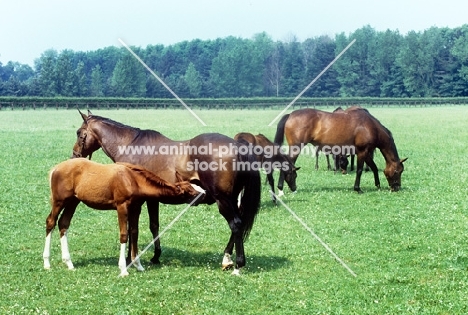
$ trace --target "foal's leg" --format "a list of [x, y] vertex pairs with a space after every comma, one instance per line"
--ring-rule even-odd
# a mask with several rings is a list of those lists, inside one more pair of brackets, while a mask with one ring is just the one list
[[[275, 192], [274, 185], [273, 170], [272, 170], [268, 173], [267, 174], [267, 179], [272, 193], [271, 196], [272, 200], [276, 206], [276, 204], [277, 204], [274, 192]], [[281, 169], [280, 172], [281, 174]]]
[[117, 206], [117, 211], [120, 234], [120, 253], [118, 265], [121, 271], [120, 277], [127, 276], [128, 272], [126, 266], [125, 251], [126, 253], [126, 245], [128, 238], [128, 232], [127, 228], [128, 220], [128, 208], [125, 203]]
[[46, 269], [50, 269], [50, 252], [51, 240], [52, 232], [56, 225], [57, 219], [59, 215], [63, 208], [63, 201], [58, 201], [53, 199], [51, 203], [52, 203], [52, 208], [50, 213], [46, 219], [46, 233], [45, 244], [43, 253], [44, 267]]
[[149, 225], [153, 238], [153, 240], [157, 238], [154, 244], [154, 256], [150, 259], [151, 263], [156, 264], [160, 264], [161, 248], [159, 236], [159, 202], [156, 200], [147, 200], [147, 207], [149, 218]]
[[74, 197], [73, 199], [69, 200], [66, 205], [64, 210], [58, 222], [59, 229], [60, 233], [61, 249], [62, 253], [62, 261], [67, 265], [68, 269], [72, 270], [74, 268], [68, 246], [67, 232], [76, 209], [80, 201]]

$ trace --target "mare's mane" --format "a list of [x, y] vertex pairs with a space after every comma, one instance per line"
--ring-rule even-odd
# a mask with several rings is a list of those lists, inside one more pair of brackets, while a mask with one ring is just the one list
[[88, 117], [88, 121], [92, 119], [95, 119], [109, 126], [124, 129], [128, 129], [132, 130], [137, 133], [137, 135], [145, 134], [156, 135], [161, 135], [161, 133], [157, 131], [148, 129], [142, 129], [135, 127], [130, 126], [113, 120], [105, 117], [95, 115], [91, 115], [89, 116]]

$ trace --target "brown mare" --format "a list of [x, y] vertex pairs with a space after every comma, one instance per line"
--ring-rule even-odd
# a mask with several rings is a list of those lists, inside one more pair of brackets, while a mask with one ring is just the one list
[[[265, 171], [270, 188], [272, 193], [271, 198], [276, 205], [276, 201], [274, 183], [273, 172], [275, 168], [279, 169], [282, 176], [288, 185], [292, 192], [296, 192], [296, 181], [297, 175], [296, 171], [300, 169], [300, 167], [295, 167], [291, 159], [288, 155], [282, 153], [280, 146], [270, 141], [267, 137], [262, 134], [254, 135], [250, 133], [242, 132], [235, 135], [234, 139], [239, 142], [250, 146], [251, 149], [256, 156], [257, 160]], [[279, 191], [278, 196], [283, 196], [283, 185], [278, 186]]]
[[[70, 269], [74, 269], [68, 248], [67, 234], [72, 218], [79, 203], [82, 202], [92, 208], [100, 210], [117, 210], [120, 233], [120, 241], [121, 247], [118, 265], [122, 276], [128, 275], [125, 257], [125, 249], [128, 237], [127, 229], [132, 236], [131, 256], [132, 260], [136, 259], [138, 248], [137, 241], [139, 217], [142, 203], [149, 198], [155, 199], [164, 202], [189, 202], [200, 194], [188, 181], [172, 184], [160, 178], [144, 168], [126, 163], [110, 164], [104, 165], [82, 158], [78, 158], [65, 161], [55, 166], [51, 171], [49, 176], [51, 193], [51, 211], [46, 220], [46, 238], [43, 256], [45, 269], [49, 269], [51, 235], [60, 214], [58, 222], [60, 234], [62, 254], [62, 259]], [[134, 264], [140, 271], [144, 270], [138, 258]]]
[[357, 156], [357, 169], [354, 190], [361, 193], [360, 180], [365, 162], [370, 167], [374, 175], [375, 185], [380, 189], [380, 182], [377, 167], [372, 158], [375, 148], [379, 148], [386, 162], [384, 173], [392, 191], [398, 191], [401, 186], [401, 175], [404, 169], [403, 163], [407, 158], [400, 160], [391, 132], [385, 127], [365, 109], [356, 107], [352, 110], [332, 113], [313, 109], [302, 109], [294, 111], [290, 114], [284, 115], [278, 124], [274, 143], [282, 144], [285, 136], [289, 146], [292, 160], [296, 161], [299, 149], [309, 143], [315, 146], [322, 147], [326, 145], [331, 147], [336, 146], [350, 149], [354, 148]]
[[[241, 267], [245, 266], [244, 242], [248, 236], [260, 207], [260, 175], [258, 170], [244, 169], [238, 169], [237, 163], [252, 163], [256, 158], [252, 155], [243, 155], [237, 151], [239, 143], [224, 135], [213, 133], [199, 135], [189, 140], [183, 141], [174, 141], [153, 130], [143, 130], [122, 124], [107, 118], [93, 115], [88, 110], [88, 115], [81, 113], [83, 122], [77, 133], [77, 140], [73, 148], [73, 157], [87, 157], [100, 148], [115, 162], [127, 162], [145, 167], [167, 181], [172, 183], [176, 182], [175, 173], [179, 173], [182, 179], [202, 187], [207, 192], [202, 203], [211, 204], [216, 202], [220, 213], [226, 220], [231, 230], [231, 235], [225, 249], [222, 265], [224, 270], [235, 265], [231, 257], [235, 245], [236, 255], [236, 262], [233, 274], [238, 274]], [[147, 205], [151, 231], [154, 239], [159, 235], [159, 200], [147, 199]], [[161, 251], [160, 242], [158, 237], [154, 248], [154, 255], [150, 262], [158, 264]], [[239, 206], [237, 203], [237, 197], [243, 192]], [[143, 148], [153, 150], [154, 152], [137, 151]]]

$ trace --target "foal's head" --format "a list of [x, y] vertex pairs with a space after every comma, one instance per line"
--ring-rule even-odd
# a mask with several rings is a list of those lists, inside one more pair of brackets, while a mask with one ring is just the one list
[[79, 111], [82, 117], [83, 121], [82, 125], [80, 127], [77, 131], [77, 140], [73, 147], [73, 153], [71, 158], [84, 157], [91, 157], [92, 153], [100, 148], [100, 144], [96, 136], [91, 129], [89, 125], [90, 125], [89, 120], [92, 114], [89, 110], [87, 115]]
[[347, 174], [347, 168], [349, 163], [348, 159], [346, 155], [339, 154], [334, 158], [338, 159], [338, 164], [337, 162], [340, 171], [341, 171], [342, 174]]

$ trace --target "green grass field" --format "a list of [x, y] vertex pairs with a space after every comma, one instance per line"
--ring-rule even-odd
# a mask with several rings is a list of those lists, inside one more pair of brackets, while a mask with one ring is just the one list
[[[215, 206], [199, 206], [188, 210], [161, 239], [163, 250], [161, 266], [154, 266], [141, 273], [132, 268], [128, 277], [120, 279], [117, 265], [119, 249], [117, 216], [115, 211], [95, 211], [80, 205], [73, 219], [69, 233], [69, 247], [76, 270], [70, 272], [61, 261], [58, 232], [52, 237], [51, 270], [43, 270], [42, 254], [45, 234], [45, 219], [49, 212], [48, 170], [54, 165], [70, 157], [81, 118], [75, 110], [0, 111], [0, 241], [1, 261], [0, 314], [463, 314], [468, 313], [468, 229], [467, 184], [468, 129], [466, 123], [468, 107], [439, 107], [435, 108], [370, 108], [371, 113], [392, 131], [401, 158], [408, 157], [402, 177], [402, 191], [390, 193], [383, 175], [384, 160], [379, 152], [376, 157], [383, 189], [376, 191], [371, 173], [362, 174], [361, 187], [365, 193], [361, 195], [353, 192], [354, 175], [336, 175], [326, 170], [324, 157], [320, 157], [320, 170], [314, 170], [315, 159], [304, 156], [299, 157], [298, 193], [292, 196], [286, 188], [285, 202], [358, 276], [353, 278], [283, 206], [272, 206], [267, 187], [263, 185], [261, 211], [246, 245], [247, 264], [239, 278], [221, 270], [222, 253], [229, 236], [229, 228]], [[154, 129], [174, 139], [187, 139], [204, 132], [218, 132], [232, 136], [241, 131], [266, 134], [272, 140], [276, 127], [267, 126], [279, 112], [275, 110], [257, 111], [195, 111], [208, 126], [204, 127], [185, 110], [101, 110], [94, 113], [137, 127]], [[165, 227], [186, 205], [162, 205], [161, 210], [161, 228]], [[144, 248], [152, 239], [145, 209], [140, 220], [140, 248]], [[93, 156], [94, 161], [110, 163], [109, 159], [100, 151]], [[147, 252], [141, 259], [147, 268], [151, 253]]]

